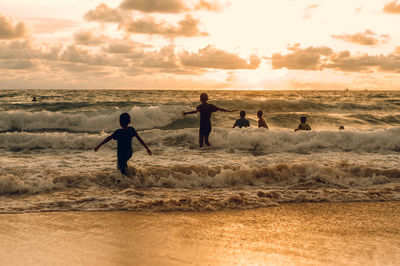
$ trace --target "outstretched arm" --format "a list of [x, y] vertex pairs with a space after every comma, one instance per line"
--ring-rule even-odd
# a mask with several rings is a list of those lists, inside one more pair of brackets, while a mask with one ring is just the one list
[[110, 136], [106, 137], [99, 145], [94, 148], [94, 151], [98, 151], [99, 148], [104, 144], [108, 142], [112, 139], [112, 138], [111, 134]]
[[151, 155], [152, 155], [152, 151], [150, 149], [140, 136], [137, 134], [136, 137], [141, 144], [146, 148], [148, 154]]
[[197, 110], [193, 110], [195, 111], [184, 112], [183, 110], [182, 115], [184, 116], [190, 114], [195, 114], [199, 111]]

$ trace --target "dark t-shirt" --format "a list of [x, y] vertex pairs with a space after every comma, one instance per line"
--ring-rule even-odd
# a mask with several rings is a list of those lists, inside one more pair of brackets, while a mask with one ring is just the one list
[[311, 130], [311, 127], [306, 123], [301, 123], [300, 125], [299, 123], [298, 130]]
[[115, 131], [112, 135], [112, 139], [117, 140], [117, 152], [118, 156], [122, 155], [123, 156], [129, 155], [129, 158], [132, 154], [132, 138], [136, 136], [137, 136], [137, 134], [136, 130], [132, 127], [128, 127], [127, 129], [119, 129]]
[[249, 120], [248, 120], [244, 118], [239, 118], [241, 119], [237, 119], [234, 125], [235, 128], [236, 126], [240, 128], [245, 127], [249, 127], [250, 125]]
[[211, 114], [214, 112], [218, 111], [218, 108], [212, 104], [204, 103], [196, 107], [196, 109], [200, 112], [200, 125], [210, 124], [211, 123], [210, 118], [211, 120]]

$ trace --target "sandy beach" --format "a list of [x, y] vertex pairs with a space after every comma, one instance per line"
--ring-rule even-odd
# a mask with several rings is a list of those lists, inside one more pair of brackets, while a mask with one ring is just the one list
[[276, 207], [236, 211], [196, 212], [59, 212], [0, 215], [1, 236], [0, 245], [0, 265], [196, 265], [230, 265], [234, 264], [251, 265], [396, 265], [400, 260], [400, 202], [358, 202], [354, 203], [320, 203], [286, 204]]

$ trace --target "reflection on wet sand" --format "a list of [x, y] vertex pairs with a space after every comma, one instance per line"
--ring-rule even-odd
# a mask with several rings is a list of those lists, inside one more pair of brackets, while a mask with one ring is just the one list
[[285, 204], [278, 207], [264, 208], [253, 210], [206, 212], [168, 212], [164, 213], [142, 212], [66, 212], [1, 215], [0, 265], [183, 265], [187, 264], [204, 265], [261, 264], [286, 265], [290, 264], [341, 265], [374, 265], [378, 264], [393, 265], [400, 261], [400, 202], [378, 202], [360, 203], [319, 203]]

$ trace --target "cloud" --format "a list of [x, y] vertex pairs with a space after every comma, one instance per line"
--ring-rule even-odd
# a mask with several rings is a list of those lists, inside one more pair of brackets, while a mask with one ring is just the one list
[[232, 54], [222, 50], [217, 49], [209, 45], [209, 46], [199, 50], [197, 54], [190, 53], [184, 52], [180, 55], [180, 59], [183, 65], [191, 67], [205, 68], [224, 69], [257, 69], [261, 61], [258, 57], [254, 55], [250, 57], [249, 63], [244, 59], [240, 58], [238, 55]]
[[121, 66], [125, 63], [118, 57], [111, 57], [107, 55], [98, 53], [92, 53], [85, 49], [80, 48], [74, 45], [70, 45], [62, 54], [59, 59], [66, 62], [78, 63], [82, 63], [90, 65], [109, 66]]
[[199, 30], [198, 28], [199, 20], [194, 19], [190, 15], [186, 15], [184, 19], [178, 22], [176, 26], [168, 24], [164, 21], [157, 22], [153, 17], [146, 17], [135, 20], [132, 20], [119, 26], [126, 31], [131, 33], [152, 34], [162, 35], [170, 37], [175, 37], [182, 36], [186, 37], [203, 36], [207, 36], [208, 34]]
[[94, 72], [98, 75], [105, 75], [106, 72], [108, 74], [112, 71], [109, 69], [107, 70], [106, 71], [104, 67], [97, 65], [90, 65], [82, 63], [61, 62], [56, 65], [52, 66], [54, 70], [64, 70], [71, 73], [78, 74], [83, 74], [89, 72], [93, 73]]
[[375, 55], [377, 56], [364, 55], [352, 57], [349, 52], [345, 51], [337, 54], [331, 58], [331, 62], [324, 65], [323, 67], [341, 71], [354, 72], [371, 72], [375, 70], [378, 71], [387, 72], [400, 73], [400, 55], [392, 54], [386, 55]]
[[329, 47], [317, 47], [319, 48], [310, 47], [302, 49], [297, 45], [293, 47], [290, 47], [291, 53], [286, 55], [282, 55], [277, 53], [271, 57], [272, 65], [273, 69], [278, 69], [282, 68], [302, 70], [319, 70], [328, 69], [346, 72], [369, 72], [378, 71], [385, 72], [400, 73], [400, 54], [397, 53], [397, 48], [393, 53], [386, 55], [365, 55], [352, 56], [349, 51], [333, 52]]
[[398, 0], [397, 0], [390, 2], [385, 5], [384, 8], [384, 12], [389, 13], [400, 14], [400, 3], [398, 3]]
[[158, 51], [147, 53], [141, 61], [140, 66], [145, 69], [152, 69], [153, 74], [155, 69], [157, 71], [160, 73], [167, 73], [179, 75], [198, 75], [206, 71], [199, 69], [193, 69], [183, 66], [178, 57], [175, 51], [175, 45], [169, 45], [164, 47]]
[[28, 31], [26, 26], [24, 23], [20, 22], [15, 25], [13, 23], [12, 19], [4, 16], [0, 14], [0, 39], [9, 39], [7, 40], [14, 39], [22, 38], [26, 37]]
[[147, 56], [144, 60], [142, 64], [142, 67], [155, 68], [164, 68], [168, 69], [177, 68], [178, 66], [178, 62], [177, 57], [175, 53], [174, 47], [175, 46], [171, 45], [163, 48], [157, 53], [152, 54]]
[[305, 7], [303, 18], [305, 20], [310, 19], [312, 10], [313, 10], [319, 7], [321, 5], [319, 4], [315, 4], [311, 5], [306, 8]]
[[47, 47], [43, 46], [41, 47], [37, 47], [30, 41], [13, 41], [9, 42], [0, 42], [0, 58], [5, 59], [40, 59], [53, 60], [57, 60], [60, 50], [60, 46]]
[[333, 53], [332, 49], [324, 46], [320, 47], [309, 47], [305, 49], [301, 49], [298, 44], [287, 48], [293, 52], [287, 55], [282, 55], [278, 53], [273, 54], [271, 58], [272, 62], [272, 68], [275, 69], [283, 68], [284, 67], [288, 69], [295, 69], [316, 70], [320, 69], [321, 59], [330, 55]]
[[8, 59], [4, 60], [0, 60], [0, 68], [4, 69], [15, 70], [23, 70], [32, 69], [36, 67], [36, 64], [30, 59]]
[[120, 6], [120, 8], [128, 10], [137, 10], [146, 13], [151, 13], [155, 12], [160, 13], [175, 13], [175, 14], [189, 10], [187, 8], [181, 0], [123, 0]]
[[127, 56], [131, 58], [140, 58], [144, 57], [144, 52], [143, 48], [147, 48], [151, 47], [150, 45], [146, 45], [141, 43], [131, 41], [130, 39], [126, 39], [122, 40], [110, 40], [107, 44], [102, 47], [103, 51], [113, 54], [128, 54]]
[[224, 7], [216, 0], [210, 1], [200, 0], [195, 6], [194, 10], [203, 10], [221, 12]]
[[94, 30], [80, 30], [74, 34], [74, 40], [76, 44], [78, 44], [90, 46], [97, 46], [107, 41], [108, 39], [108, 37], [104, 35], [97, 35], [92, 31]]
[[101, 3], [103, 4], [98, 5], [95, 9], [89, 11], [84, 15], [84, 19], [88, 21], [107, 22], [121, 22], [125, 19], [127, 18], [127, 14], [121, 10], [119, 9], [114, 9], [109, 7], [105, 4]]
[[78, 26], [79, 23], [74, 21], [70, 20], [55, 18], [31, 18], [26, 20], [26, 21], [29, 25], [33, 27], [35, 33], [53, 33], [61, 30], [74, 28]]
[[367, 45], [371, 46], [376, 45], [380, 43], [385, 43], [390, 37], [387, 35], [380, 35], [380, 36], [373, 32], [369, 30], [366, 30], [366, 31], [362, 33], [350, 34], [336, 35], [332, 35], [333, 38], [345, 41], [363, 45]]

